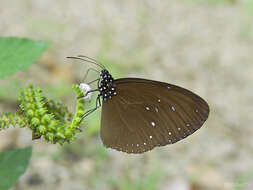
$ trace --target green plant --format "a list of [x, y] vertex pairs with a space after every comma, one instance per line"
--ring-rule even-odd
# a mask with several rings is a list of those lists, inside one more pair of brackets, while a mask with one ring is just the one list
[[[19, 109], [14, 113], [0, 113], [0, 131], [7, 129], [11, 126], [15, 127], [18, 126], [22, 128], [29, 128], [32, 132], [32, 139], [37, 139], [43, 137], [48, 142], [56, 144], [64, 144], [65, 142], [69, 143], [75, 140], [76, 134], [81, 131], [80, 126], [82, 123], [82, 116], [84, 113], [84, 100], [81, 98], [77, 98], [75, 115], [69, 112], [66, 106], [59, 102], [48, 98], [42, 94], [42, 91], [39, 87], [35, 88], [32, 84], [20, 90], [18, 101], [20, 102]], [[48, 47], [49, 43], [31, 40], [26, 38], [6, 37], [8, 38], [0, 38], [0, 79], [4, 78], [13, 74], [17, 71], [27, 69], [33, 62], [37, 60]], [[11, 187], [15, 183], [19, 176], [23, 174], [28, 166], [31, 155], [32, 149], [33, 148], [29, 147], [28, 148], [5, 151], [0, 153], [0, 189], [5, 190]], [[73, 89], [77, 97], [81, 97], [84, 94], [78, 85], [73, 85]]]
[[[23, 128], [25, 127], [31, 129], [33, 135], [33, 139], [39, 138], [43, 136], [47, 142], [62, 144], [65, 142], [70, 142], [74, 140], [76, 133], [80, 132], [81, 117], [84, 113], [84, 100], [80, 98], [77, 101], [76, 108], [76, 112], [74, 116], [73, 116], [64, 105], [56, 101], [49, 99], [42, 95], [42, 90], [39, 88], [35, 88], [31, 85], [23, 90], [21, 90], [19, 98], [20, 104], [21, 109], [14, 113], [2, 113], [0, 116], [0, 127], [2, 130], [17, 125]], [[78, 97], [84, 95], [78, 85], [74, 85], [73, 88]]]
[[32, 148], [31, 147], [27, 147], [27, 148], [18, 149], [14, 150], [9, 150], [1, 152], [0, 153], [0, 188], [1, 190], [5, 190], [11, 187], [16, 181], [25, 171], [27, 169], [32, 152]]
[[26, 70], [33, 62], [37, 60], [48, 47], [51, 43], [45, 42], [32, 40], [27, 38], [7, 37], [3, 37], [5, 38], [0, 38], [0, 79], [2, 79], [15, 73], [16, 71], [21, 70]]
[[[42, 95], [42, 90], [39, 88], [35, 88], [32, 85], [20, 91], [19, 101], [20, 103], [20, 109], [15, 113], [0, 113], [0, 128], [1, 130], [9, 128], [11, 126], [15, 126], [26, 127], [32, 130], [33, 139], [39, 138], [43, 136], [47, 142], [63, 144], [65, 142], [72, 142], [75, 138], [75, 134], [80, 131], [81, 118], [84, 113], [84, 101], [80, 98], [77, 99], [76, 112], [74, 116], [68, 111], [67, 107], [60, 103], [51, 99], [49, 99]], [[39, 58], [49, 45], [49, 43], [32, 40], [25, 38], [6, 37], [8, 38], [0, 38], [0, 79], [14, 74], [18, 70], [26, 70], [31, 64], [33, 62]], [[82, 91], [77, 84], [72, 86], [78, 98], [83, 95]]]

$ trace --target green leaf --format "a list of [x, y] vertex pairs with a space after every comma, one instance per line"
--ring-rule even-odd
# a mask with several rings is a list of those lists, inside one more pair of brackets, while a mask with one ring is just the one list
[[32, 148], [30, 147], [26, 147], [26, 148], [11, 150], [0, 152], [0, 189], [2, 190], [6, 190], [16, 183], [17, 179], [24, 173], [28, 166], [29, 162], [32, 152]]
[[48, 47], [50, 43], [39, 41], [31, 40], [26, 38], [8, 37], [3, 37], [5, 38], [0, 38], [0, 79], [11, 75], [15, 73], [16, 71], [21, 70], [26, 70], [33, 62], [37, 60]]

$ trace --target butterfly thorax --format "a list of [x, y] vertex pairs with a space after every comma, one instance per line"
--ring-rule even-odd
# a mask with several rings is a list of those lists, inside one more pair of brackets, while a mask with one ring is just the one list
[[100, 76], [100, 82], [98, 86], [100, 92], [100, 96], [103, 98], [103, 101], [106, 101], [116, 95], [116, 91], [114, 83], [114, 80], [110, 73], [105, 69], [101, 71]]

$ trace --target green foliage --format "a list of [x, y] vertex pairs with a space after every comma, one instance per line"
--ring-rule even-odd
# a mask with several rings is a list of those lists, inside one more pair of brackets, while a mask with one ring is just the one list
[[[81, 117], [84, 113], [84, 101], [82, 98], [78, 98], [76, 106], [76, 112], [74, 116], [70, 113], [66, 107], [60, 103], [53, 100], [49, 99], [42, 95], [42, 90], [39, 88], [34, 88], [31, 84], [30, 86], [20, 91], [19, 101], [21, 110], [16, 113], [3, 113], [0, 117], [0, 128], [5, 129], [11, 126], [19, 125], [21, 127], [26, 127], [32, 130], [34, 140], [43, 136], [47, 142], [62, 144], [65, 142], [70, 142], [74, 140], [76, 133], [80, 132]], [[77, 96], [78, 97], [84, 95], [78, 85], [74, 85], [73, 88]]]
[[15, 73], [16, 71], [21, 70], [26, 70], [33, 62], [37, 60], [48, 47], [49, 43], [44, 42], [40, 41], [36, 41], [25, 38], [10, 37], [6, 37], [4, 38], [0, 38], [0, 79], [11, 75]]
[[18, 113], [3, 113], [0, 117], [0, 129], [4, 129], [9, 128], [10, 125], [17, 126], [15, 125], [19, 125], [21, 127], [25, 127], [28, 123], [28, 122], [21, 114], [17, 112]]
[[13, 150], [9, 150], [1, 152], [0, 153], [0, 188], [1, 190], [5, 190], [9, 189], [12, 185], [14, 185], [16, 181], [26, 170], [28, 166], [32, 152], [32, 148], [31, 147], [27, 147], [27, 148]]
[[[33, 139], [37, 139], [43, 137], [47, 142], [62, 144], [66, 142], [70, 142], [74, 140], [77, 133], [81, 131], [80, 126], [82, 123], [82, 116], [84, 113], [84, 100], [81, 98], [77, 98], [76, 109], [74, 116], [68, 111], [67, 107], [55, 100], [49, 99], [42, 94], [42, 90], [39, 88], [35, 88], [31, 85], [26, 88], [20, 90], [20, 94], [18, 99], [20, 103], [20, 109], [15, 113], [0, 113], [0, 131], [8, 128], [12, 126], [26, 127], [32, 130]], [[36, 61], [48, 47], [49, 43], [39, 41], [35, 41], [24, 38], [6, 37], [8, 38], [0, 38], [0, 79], [11, 75], [20, 70], [25, 70], [30, 66], [32, 62]], [[28, 166], [32, 151], [31, 147], [28, 148], [6, 151], [0, 153], [0, 189], [3, 190], [10, 188], [16, 181], [21, 174], [23, 174]], [[77, 97], [80, 97], [84, 94], [78, 85], [72, 85]], [[4, 91], [2, 89], [0, 95], [4, 97], [9, 97], [10, 92]], [[13, 88], [11, 94], [15, 94], [17, 88]]]

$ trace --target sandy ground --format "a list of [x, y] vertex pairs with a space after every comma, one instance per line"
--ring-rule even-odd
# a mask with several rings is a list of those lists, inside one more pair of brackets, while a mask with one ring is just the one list
[[[243, 189], [253, 189], [253, 183], [253, 137], [253, 120], [251, 116], [253, 97], [252, 89], [253, 75], [253, 27], [252, 16], [241, 3], [214, 5], [203, 3], [196, 3], [172, 1], [123, 1], [109, 0], [105, 1], [91, 0], [80, 1], [32, 0], [24, 1], [1, 1], [0, 14], [0, 36], [18, 36], [41, 40], [52, 41], [50, 49], [44, 54], [39, 63], [34, 65], [25, 73], [19, 72], [14, 77], [5, 79], [1, 84], [6, 84], [12, 79], [21, 80], [24, 84], [31, 82], [47, 88], [48, 84], [56, 86], [63, 83], [69, 85], [84, 74], [78, 70], [85, 70], [84, 66], [65, 59], [66, 56], [84, 54], [93, 57], [103, 57], [127, 69], [124, 73], [128, 76], [141, 77], [164, 81], [186, 87], [199, 94], [207, 100], [211, 109], [210, 117], [203, 128], [190, 137], [174, 145], [156, 149], [146, 154], [135, 156], [104, 149], [102, 145], [98, 134], [88, 139], [85, 134], [81, 135], [75, 145], [62, 147], [48, 144], [40, 141], [31, 142], [29, 132], [21, 129], [11, 129], [0, 133], [0, 150], [12, 145], [20, 147], [33, 144], [34, 152], [29, 169], [12, 190], [34, 189], [62, 190], [111, 189], [115, 190], [140, 189], [183, 190], [218, 189], [231, 190], [236, 188]], [[5, 100], [0, 102], [0, 111], [10, 111], [15, 110], [16, 102]], [[73, 96], [64, 97], [64, 101], [73, 109]], [[66, 150], [70, 151], [70, 156], [66, 155]], [[79, 153], [83, 149], [87, 149], [83, 153]]]

